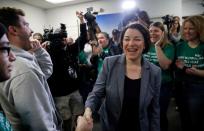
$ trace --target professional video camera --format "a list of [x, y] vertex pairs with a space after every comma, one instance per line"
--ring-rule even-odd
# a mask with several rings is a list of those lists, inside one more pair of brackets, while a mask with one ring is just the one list
[[62, 39], [67, 37], [66, 25], [61, 23], [60, 25], [60, 29], [58, 29], [54, 32], [53, 33], [53, 28], [51, 29], [44, 29], [44, 35], [43, 36], [45, 41], [50, 41], [50, 43], [58, 43], [56, 44], [61, 43]]
[[168, 15], [164, 15], [166, 16], [161, 17], [163, 21], [163, 24], [168, 25], [169, 25], [170, 28], [173, 23], [175, 21], [173, 20], [173, 16]]
[[94, 16], [98, 14], [98, 12], [96, 12], [90, 13], [93, 11], [93, 7], [89, 7], [91, 8], [87, 8], [87, 13], [84, 14], [84, 18], [86, 19], [89, 33], [90, 35], [90, 40], [97, 40], [95, 33], [96, 34], [97, 33], [96, 29], [99, 28], [97, 22], [96, 21], [96, 17]]
[[168, 15], [164, 15], [166, 16], [161, 17], [163, 21], [163, 24], [167, 26], [168, 39], [169, 37], [170, 39], [170, 29], [172, 26], [174, 22], [173, 16]]
[[97, 15], [99, 13], [97, 12], [92, 13], [94, 14], [90, 13], [94, 10], [93, 9], [92, 7], [88, 8], [87, 9], [87, 13], [84, 14], [84, 17], [87, 21], [89, 23], [95, 22], [96, 18], [94, 15]]

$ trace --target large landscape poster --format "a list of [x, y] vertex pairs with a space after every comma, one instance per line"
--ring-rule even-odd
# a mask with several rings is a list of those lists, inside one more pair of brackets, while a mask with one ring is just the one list
[[122, 25], [121, 24], [123, 17], [121, 13], [113, 13], [115, 14], [111, 14], [97, 15], [96, 17], [96, 21], [101, 29], [102, 31], [103, 32], [107, 32], [111, 37], [111, 33], [113, 29], [117, 29], [122, 30], [120, 29]]

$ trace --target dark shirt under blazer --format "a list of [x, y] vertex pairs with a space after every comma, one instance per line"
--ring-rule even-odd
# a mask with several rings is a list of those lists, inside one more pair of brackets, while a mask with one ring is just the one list
[[[99, 107], [102, 101], [103, 103], [99, 110], [101, 118], [101, 122], [103, 131], [115, 131], [120, 115], [122, 108], [124, 93], [125, 68], [125, 67], [125, 54], [109, 57], [107, 57], [104, 61], [102, 70], [98, 76], [98, 77], [93, 90], [89, 95], [86, 102], [86, 107], [91, 107], [92, 111], [96, 111]], [[141, 84], [140, 91], [139, 114], [139, 119], [140, 123], [141, 131], [160, 131], [160, 117], [159, 98], [161, 82], [161, 69], [158, 67], [152, 64], [143, 58], [142, 61], [142, 65]], [[104, 96], [105, 98], [103, 101], [101, 100]]]

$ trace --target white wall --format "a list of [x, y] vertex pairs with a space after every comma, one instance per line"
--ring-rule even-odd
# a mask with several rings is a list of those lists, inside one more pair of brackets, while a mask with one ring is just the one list
[[[107, 14], [114, 13], [123, 12], [121, 5], [122, 2], [118, 0], [105, 0], [103, 1], [91, 2], [83, 4], [70, 6], [63, 7], [54, 9], [50, 9], [46, 11], [47, 21], [48, 19], [48, 25], [52, 25], [55, 28], [59, 27], [59, 23], [61, 22], [66, 24], [69, 35], [75, 38], [78, 36], [77, 18], [75, 14], [75, 11], [80, 10], [84, 12], [86, 12], [86, 8], [91, 7], [93, 7], [97, 12], [100, 8], [104, 8], [104, 12], [99, 14]], [[181, 0], [138, 0], [138, 8], [145, 10], [148, 12], [150, 17], [152, 18], [156, 18], [157, 19], [167, 14], [182, 16], [181, 4]]]
[[76, 11], [81, 11], [85, 13], [87, 8], [92, 7], [95, 9], [93, 10], [99, 11], [100, 8], [102, 8], [106, 11], [104, 13], [106, 14], [118, 12], [120, 11], [120, 6], [116, 5], [119, 3], [115, 2], [117, 0], [104, 0], [106, 1], [94, 2], [84, 3], [84, 4], [68, 6], [54, 9], [50, 9], [46, 11], [47, 21], [48, 19], [47, 26], [51, 25], [55, 28], [59, 28], [60, 24], [61, 23], [62, 23], [66, 24], [68, 33], [68, 35], [74, 37], [72, 38], [77, 38], [79, 33], [78, 28], [79, 21], [75, 14]]
[[43, 33], [43, 25], [45, 25], [46, 21], [45, 11], [43, 9], [31, 6], [30, 5], [19, 2], [12, 0], [0, 0], [0, 7], [8, 7], [6, 6], [18, 8], [22, 9], [25, 13], [25, 18], [30, 24], [31, 29], [35, 32], [38, 32]]
[[140, 6], [138, 6], [142, 9], [146, 10], [151, 18], [154, 18], [163, 16], [168, 14], [173, 15], [182, 16], [181, 11], [182, 6], [181, 3], [182, 3], [181, 0], [142, 0], [140, 1], [139, 2]]
[[189, 16], [199, 14], [204, 14], [204, 7], [202, 7], [200, 3], [203, 1], [201, 0], [183, 0], [182, 3], [183, 8], [182, 9], [182, 16]]

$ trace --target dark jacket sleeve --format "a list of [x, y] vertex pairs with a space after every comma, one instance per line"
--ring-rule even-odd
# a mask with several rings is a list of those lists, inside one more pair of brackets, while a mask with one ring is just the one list
[[77, 39], [74, 45], [76, 44], [79, 48], [79, 52], [80, 51], [84, 49], [84, 45], [88, 42], [87, 38], [87, 34], [86, 23], [82, 23], [84, 24], [80, 24], [80, 35]]
[[77, 61], [79, 53], [79, 52], [84, 49], [84, 45], [86, 44], [88, 40], [87, 39], [87, 35], [86, 24], [84, 23], [82, 24], [80, 24], [80, 35], [75, 42], [75, 43], [69, 46], [68, 46], [67, 50], [67, 54], [74, 60], [71, 61], [75, 61], [77, 64], [78, 59]]

